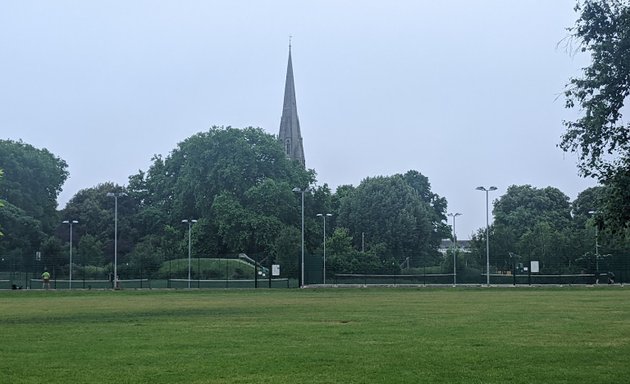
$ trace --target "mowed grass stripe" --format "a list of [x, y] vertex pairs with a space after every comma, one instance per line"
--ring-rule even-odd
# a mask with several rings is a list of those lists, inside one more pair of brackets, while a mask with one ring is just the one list
[[616, 382], [629, 374], [630, 338], [630, 294], [625, 288], [601, 288], [541, 289], [384, 289], [270, 290], [7, 292], [0, 292], [0, 383], [64, 382], [175, 383], [449, 383]]

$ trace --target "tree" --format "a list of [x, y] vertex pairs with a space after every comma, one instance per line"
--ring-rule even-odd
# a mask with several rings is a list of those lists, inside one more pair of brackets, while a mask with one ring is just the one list
[[580, 43], [580, 50], [591, 54], [591, 64], [584, 69], [581, 77], [570, 79], [565, 89], [566, 108], [579, 108], [581, 114], [577, 119], [563, 122], [567, 129], [561, 140], [560, 147], [565, 151], [577, 152], [579, 156], [579, 169], [583, 175], [596, 177], [605, 185], [610, 186], [609, 202], [603, 214], [614, 230], [625, 230], [630, 220], [629, 194], [630, 186], [630, 125], [622, 120], [622, 112], [630, 94], [630, 22], [630, 2], [626, 0], [580, 0], [575, 8], [579, 15], [575, 25], [569, 29], [572, 38]]
[[328, 243], [328, 254], [327, 269], [331, 274], [344, 273], [383, 273], [390, 272], [372, 249], [365, 252], [361, 252], [355, 249], [353, 245], [353, 240], [347, 228], [337, 228], [333, 233]]
[[[101, 251], [91, 250], [90, 253], [102, 256], [107, 255], [108, 261], [113, 262], [114, 245], [115, 209], [115, 199], [106, 195], [111, 192], [121, 193], [126, 191], [122, 187], [110, 182], [98, 184], [94, 187], [82, 189], [73, 196], [61, 212], [64, 219], [71, 220], [78, 220], [74, 227], [76, 239], [79, 245], [84, 235], [89, 235], [95, 237], [89, 241], [93, 244], [101, 245]], [[151, 231], [155, 222], [137, 213], [139, 204], [130, 196], [120, 196], [118, 200], [118, 253], [121, 258], [132, 250], [134, 244], [145, 234]], [[90, 258], [90, 263], [98, 261], [98, 266], [107, 261], [102, 257]], [[67, 236], [64, 231], [63, 236]]]
[[274, 136], [264, 133], [261, 129], [249, 127], [244, 129], [213, 127], [209, 131], [196, 134], [179, 144], [167, 158], [156, 157], [148, 172], [142, 172], [130, 178], [129, 190], [131, 195], [138, 195], [146, 205], [157, 205], [176, 218], [210, 215], [214, 198], [224, 191], [234, 194], [240, 200], [248, 189], [267, 179], [290, 181], [294, 185], [308, 185], [312, 182], [313, 174], [304, 170], [286, 158], [282, 148]]
[[376, 244], [381, 243], [385, 245], [385, 253], [378, 255], [383, 260], [394, 260], [399, 264], [409, 256], [414, 266], [432, 264], [436, 261], [438, 256], [437, 249], [440, 239], [448, 236], [448, 229], [444, 223], [446, 206], [445, 200], [430, 192], [430, 186], [426, 178], [414, 170], [403, 175], [399, 174], [387, 177], [365, 178], [356, 189], [343, 189], [345, 196], [340, 199], [338, 225], [349, 229], [349, 235], [353, 238], [355, 248], [359, 248], [363, 232], [369, 238], [369, 242]]
[[45, 237], [45, 233], [42, 230], [41, 222], [29, 215], [22, 209], [10, 203], [5, 203], [4, 207], [0, 210], [0, 223], [6, 228], [10, 228], [4, 235], [0, 244], [0, 254], [17, 269], [22, 270], [31, 270], [34, 261], [35, 254]]
[[104, 261], [104, 257], [103, 246], [101, 242], [95, 236], [88, 234], [84, 234], [80, 239], [78, 246], [78, 254], [79, 256], [77, 264], [86, 265], [92, 265], [97, 266], [102, 265]]
[[0, 194], [6, 202], [24, 211], [25, 214], [40, 222], [42, 231], [50, 234], [57, 225], [57, 197], [68, 175], [66, 162], [54, 155], [46, 149], [39, 149], [20, 141], [0, 140], [0, 166], [4, 171], [3, 181], [0, 185]]
[[[1, 182], [3, 174], [3, 172], [1, 168], [0, 170], [0, 182]], [[2, 201], [0, 199], [0, 207], [1, 209], [4, 205]], [[4, 236], [3, 235], [2, 231], [1, 230], [1, 225], [0, 228], [0, 237]]]
[[[630, 3], [625, 0], [590, 0], [577, 2], [576, 11], [580, 13], [575, 26], [569, 29], [574, 39], [580, 42], [580, 50], [591, 54], [591, 65], [583, 69], [583, 77], [570, 79], [565, 91], [567, 108], [578, 106], [582, 111], [581, 116], [574, 121], [565, 121], [567, 131], [562, 138], [561, 147], [565, 150], [579, 151], [580, 161], [580, 168], [585, 175], [605, 176], [617, 167], [616, 161], [630, 156], [629, 126], [623, 123], [621, 111], [630, 92], [630, 11]], [[607, 155], [615, 155], [611, 160]]]
[[4, 206], [0, 211], [0, 227], [5, 231], [2, 243], [0, 243], [0, 252], [12, 261], [14, 268], [23, 268], [29, 271], [33, 264], [35, 252], [39, 250], [42, 242], [46, 236], [52, 234], [58, 224], [57, 205], [56, 199], [68, 174], [66, 170], [67, 166], [65, 162], [45, 149], [37, 149], [30, 145], [20, 141], [0, 140], [0, 166], [3, 170], [3, 176], [0, 185], [0, 194]]
[[493, 257], [492, 263], [499, 268], [511, 265], [510, 252], [515, 253], [527, 260], [537, 260], [543, 262], [542, 267], [550, 271], [564, 264], [563, 260], [567, 257], [567, 242], [566, 229], [572, 226], [571, 208], [569, 197], [556, 188], [548, 187], [540, 189], [527, 185], [518, 186], [514, 185], [508, 188], [507, 192], [494, 203], [493, 213], [495, 218], [490, 235], [491, 253]]
[[61, 265], [65, 265], [64, 260], [64, 250], [63, 245], [61, 241], [58, 237], [54, 236], [50, 236], [43, 240], [41, 247], [42, 257], [41, 262], [43, 269], [47, 269], [53, 273], [53, 278], [57, 277], [56, 276], [56, 271]]
[[[148, 171], [131, 176], [127, 190], [130, 198], [137, 203], [138, 211], [135, 222], [147, 231], [140, 231], [138, 242], [169, 224], [183, 235], [186, 228], [178, 225], [182, 219], [191, 218], [199, 220], [195, 227], [195, 249], [199, 254], [209, 257], [229, 253], [263, 253], [273, 258], [278, 257], [288, 261], [297, 255], [281, 255], [290, 248], [282, 239], [289, 239], [293, 233], [288, 227], [299, 226], [300, 206], [298, 196], [291, 191], [296, 186], [308, 186], [314, 183], [314, 172], [305, 170], [298, 164], [287, 159], [282, 147], [275, 137], [257, 128], [242, 129], [214, 127], [209, 130], [192, 136], [181, 143], [165, 158], [156, 155]], [[323, 190], [317, 201], [326, 201], [326, 192], [330, 196], [330, 190]], [[312, 210], [312, 196], [310, 192], [306, 210]], [[166, 255], [171, 254], [171, 250], [163, 249]], [[294, 270], [290, 267], [282, 270]]]

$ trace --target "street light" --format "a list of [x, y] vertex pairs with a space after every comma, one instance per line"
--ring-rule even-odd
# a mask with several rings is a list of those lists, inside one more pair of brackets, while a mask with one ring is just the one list
[[113, 279], [114, 285], [114, 289], [118, 289], [119, 287], [117, 269], [117, 237], [118, 229], [117, 231], [118, 212], [117, 214], [118, 208], [118, 198], [122, 196], [126, 196], [126, 194], [122, 192], [114, 193], [110, 192], [106, 194], [109, 197], [114, 197], [115, 203], [115, 217], [114, 240], [114, 274]]
[[315, 215], [318, 217], [322, 217], [323, 219], [323, 284], [326, 284], [326, 217], [330, 217], [333, 215], [329, 213], [324, 214], [320, 214]]
[[456, 217], [462, 215], [462, 213], [450, 213], [447, 215], [453, 218], [453, 240], [454, 244], [453, 261], [453, 286], [456, 286], [456, 264], [457, 246], [456, 225]]
[[489, 245], [489, 213], [488, 196], [488, 192], [497, 190], [497, 187], [493, 186], [486, 188], [482, 186], [478, 186], [475, 190], [484, 191], [486, 195], [486, 252], [486, 266], [487, 286], [491, 285], [490, 284], [490, 274], [489, 270], [490, 266]]
[[293, 192], [301, 194], [301, 263], [300, 261], [301, 267], [301, 273], [300, 288], [304, 287], [304, 228], [304, 196], [306, 192], [310, 191], [310, 188], [307, 187], [303, 189], [296, 187], [292, 189]]
[[181, 223], [187, 223], [188, 225], [188, 288], [191, 288], [191, 228], [193, 223], [197, 223], [198, 220], [192, 219], [185, 219], [181, 221], [183, 222]]
[[70, 236], [69, 240], [70, 244], [69, 249], [69, 261], [70, 265], [69, 272], [69, 289], [73, 288], [72, 287], [72, 272], [73, 262], [72, 257], [73, 233], [72, 228], [73, 224], [78, 224], [78, 220], [65, 220], [61, 223], [65, 224], [69, 224], [69, 228]]
[[[595, 251], [596, 271], [596, 284], [600, 283], [599, 282], [599, 244], [598, 239], [599, 235], [598, 230], [598, 226], [597, 222], [594, 223], [595, 229]], [[594, 215], [598, 213], [597, 211], [589, 211], [589, 214]]]

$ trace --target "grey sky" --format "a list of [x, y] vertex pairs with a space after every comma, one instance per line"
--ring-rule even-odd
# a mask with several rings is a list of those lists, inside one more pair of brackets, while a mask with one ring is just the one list
[[485, 196], [474, 187], [495, 185], [500, 189], [490, 195], [496, 199], [512, 184], [557, 187], [572, 198], [595, 182], [577, 177], [576, 156], [563, 154], [556, 146], [563, 131], [561, 121], [576, 112], [564, 111], [562, 93], [565, 82], [587, 64], [587, 57], [570, 55], [563, 46], [557, 47], [575, 20], [574, 0], [482, 1], [457, 0], [440, 1], [16, 1], [0, 4], [0, 138], [24, 141], [40, 148], [45, 147], [68, 162], [70, 176], [59, 199], [62, 207], [78, 190], [108, 181], [126, 185], [128, 176], [147, 169], [154, 154], [167, 155], [180, 141], [213, 125], [257, 126], [277, 135], [281, 115], [289, 35], [293, 35], [293, 60], [297, 98], [307, 166], [318, 171], [318, 184], [328, 183], [333, 189], [342, 184], [358, 185], [364, 177], [400, 173], [414, 168], [429, 178], [434, 192], [447, 198], [450, 212], [464, 213], [457, 220], [458, 238], [467, 238], [475, 229], [485, 226]]

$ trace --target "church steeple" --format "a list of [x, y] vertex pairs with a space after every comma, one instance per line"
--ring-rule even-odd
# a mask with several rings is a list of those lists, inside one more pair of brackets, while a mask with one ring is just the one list
[[289, 42], [289, 53], [287, 71], [285, 84], [284, 101], [278, 139], [282, 142], [285, 152], [290, 159], [297, 161], [305, 168], [305, 160], [303, 147], [303, 143], [297, 111], [295, 90], [291, 54], [291, 42]]

